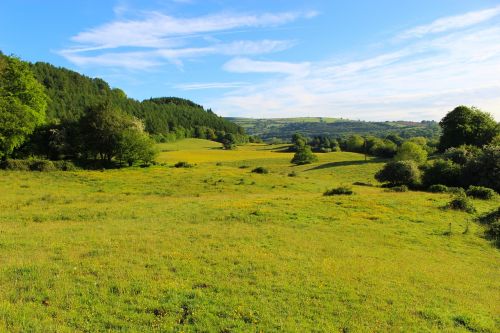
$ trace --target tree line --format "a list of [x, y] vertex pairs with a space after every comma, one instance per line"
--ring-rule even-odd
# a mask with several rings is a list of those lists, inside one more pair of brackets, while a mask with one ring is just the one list
[[5, 56], [0, 51], [0, 158], [5, 161], [9, 157], [24, 159], [31, 157], [40, 157], [52, 160], [73, 160], [86, 164], [91, 161], [100, 161], [103, 167], [118, 163], [132, 164], [136, 162], [149, 163], [154, 160], [155, 152], [153, 146], [154, 142], [164, 142], [189, 137], [194, 137], [222, 142], [226, 149], [233, 149], [236, 144], [256, 140], [246, 135], [242, 128], [218, 116], [214, 112], [188, 100], [172, 97], [152, 98], [140, 102], [130, 98], [120, 89], [111, 89], [107, 83], [101, 79], [93, 79], [69, 70], [44, 63], [31, 64], [12, 56]]

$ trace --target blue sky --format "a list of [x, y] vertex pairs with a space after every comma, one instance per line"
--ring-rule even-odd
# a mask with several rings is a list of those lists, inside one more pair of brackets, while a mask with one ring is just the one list
[[72, 69], [92, 77], [100, 77], [137, 99], [161, 96], [177, 96], [191, 99], [224, 116], [266, 117], [323, 116], [370, 120], [404, 120], [440, 119], [448, 111], [461, 104], [478, 106], [500, 120], [500, 1], [486, 0], [394, 0], [320, 1], [270, 0], [266, 1], [188, 0], [80, 0], [1, 0], [0, 5], [0, 51], [31, 61], [43, 61]]

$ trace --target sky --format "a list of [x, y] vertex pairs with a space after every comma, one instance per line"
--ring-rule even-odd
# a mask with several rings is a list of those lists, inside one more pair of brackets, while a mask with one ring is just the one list
[[500, 119], [500, 0], [355, 0], [273, 0], [261, 1], [239, 0], [0, 0], [0, 50], [6, 54], [13, 54], [31, 62], [42, 61], [72, 69], [88, 76], [102, 78], [131, 97], [140, 100], [152, 97], [173, 96], [190, 99], [223, 116], [262, 118], [312, 116], [384, 121], [389, 120], [438, 120], [458, 105], [476, 106]]

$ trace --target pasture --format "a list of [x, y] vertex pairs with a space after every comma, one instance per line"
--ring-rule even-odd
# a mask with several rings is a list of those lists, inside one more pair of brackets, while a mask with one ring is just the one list
[[[135, 332], [383, 332], [498, 332], [500, 328], [500, 253], [483, 235], [482, 227], [473, 222], [470, 214], [440, 209], [449, 201], [449, 195], [420, 192], [393, 193], [376, 186], [353, 186], [354, 195], [324, 197], [323, 192], [332, 187], [360, 182], [376, 184], [372, 176], [384, 163], [355, 153], [328, 153], [319, 155], [319, 163], [295, 167], [290, 164], [292, 153], [282, 152], [284, 146], [246, 145], [232, 151], [221, 150], [219, 144], [203, 140], [189, 139], [160, 146], [159, 165], [146, 168], [139, 167], [102, 171], [52, 172], [0, 172], [0, 332], [91, 332], [112, 331]], [[473, 201], [480, 214], [499, 204], [495, 201]], [[250, 171], [257, 166], [267, 167], [269, 174], [255, 174]], [[192, 168], [173, 168], [179, 160], [194, 164]]]

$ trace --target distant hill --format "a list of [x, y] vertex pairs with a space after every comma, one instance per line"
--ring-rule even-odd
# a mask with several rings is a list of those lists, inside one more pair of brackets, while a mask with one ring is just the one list
[[214, 131], [238, 134], [244, 133], [242, 128], [193, 102], [182, 98], [168, 97], [153, 98], [141, 101], [130, 98], [120, 89], [110, 87], [108, 83], [99, 78], [92, 78], [64, 68], [56, 67], [47, 63], [38, 62], [30, 66], [37, 80], [43, 84], [50, 99], [47, 111], [48, 122], [55, 122], [67, 120], [78, 120], [85, 112], [86, 108], [103, 100], [108, 100], [126, 112], [135, 116], [144, 121], [146, 129], [150, 134], [167, 135], [178, 134], [179, 137], [204, 137], [199, 133], [203, 133], [210, 129]]
[[244, 128], [247, 133], [251, 135], [257, 135], [266, 140], [278, 139], [285, 140], [289, 140], [293, 134], [299, 132], [306, 136], [312, 137], [319, 136], [344, 137], [353, 134], [366, 135], [385, 136], [392, 133], [405, 137], [423, 136], [431, 138], [439, 135], [440, 128], [437, 122], [433, 121], [412, 122], [408, 121], [376, 122], [360, 121], [356, 121], [339, 118], [309, 117], [301, 118], [283, 118], [261, 119], [229, 117], [226, 119]]

